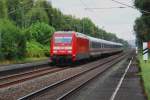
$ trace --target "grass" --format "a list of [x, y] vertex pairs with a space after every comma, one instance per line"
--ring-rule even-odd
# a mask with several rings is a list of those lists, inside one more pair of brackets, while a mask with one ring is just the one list
[[23, 63], [31, 62], [36, 61], [48, 59], [47, 57], [38, 57], [40, 58], [34, 57], [29, 57], [31, 58], [27, 58], [16, 60], [10, 60], [12, 61], [8, 60], [0, 61], [0, 65], [14, 64]]
[[141, 72], [144, 83], [144, 87], [148, 98], [148, 100], [150, 100], [150, 60], [146, 62], [148, 63], [145, 63], [145, 61], [143, 61], [141, 56], [139, 57], [141, 70], [143, 72]]

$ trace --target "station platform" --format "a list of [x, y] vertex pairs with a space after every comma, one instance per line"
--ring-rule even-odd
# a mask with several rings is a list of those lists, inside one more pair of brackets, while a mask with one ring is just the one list
[[19, 64], [14, 64], [4, 65], [0, 65], [0, 73], [5, 71], [9, 71], [19, 69], [32, 67], [42, 65], [48, 64], [49, 62], [49, 60], [47, 59], [45, 60], [41, 60], [27, 63]]
[[107, 71], [101, 75], [97, 78], [90, 82], [85, 86], [81, 88], [78, 92], [74, 93], [75, 94], [67, 99], [68, 100], [146, 100], [148, 99], [145, 97], [143, 87], [141, 81], [141, 77], [139, 74], [140, 70], [136, 63], [135, 59], [133, 59], [133, 60], [119, 88], [118, 89], [118, 90], [114, 96], [114, 98], [112, 99], [112, 97], [123, 75], [124, 74], [128, 64], [129, 64], [129, 60], [125, 59], [124, 60], [120, 62], [113, 67], [108, 70], [110, 71]]

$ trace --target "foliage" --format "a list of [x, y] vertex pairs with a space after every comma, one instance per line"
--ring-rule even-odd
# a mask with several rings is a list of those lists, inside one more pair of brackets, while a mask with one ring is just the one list
[[95, 25], [94, 24], [89, 18], [84, 18], [81, 20], [81, 24], [83, 24], [83, 28], [85, 28], [82, 30], [85, 30], [81, 33], [88, 34], [89, 35], [94, 33], [94, 29]]
[[[26, 56], [29, 57], [41, 57], [48, 56], [49, 50], [47, 47], [48, 46], [44, 46], [39, 43], [34, 41], [29, 41], [31, 42], [27, 42], [27, 51]], [[43, 53], [43, 51], [44, 51], [44, 52]]]
[[144, 12], [142, 10], [150, 11], [150, 1], [148, 0], [135, 0], [135, 5], [144, 15]]
[[7, 9], [8, 11], [6, 4], [6, 0], [0, 0], [0, 18], [7, 18], [7, 12], [8, 14]]
[[30, 10], [33, 6], [34, 2], [34, 0], [6, 0], [7, 2], [7, 6], [9, 14], [9, 19], [15, 22], [17, 26], [21, 27], [21, 28], [26, 26], [26, 24], [28, 21], [26, 19], [26, 15]]
[[6, 19], [4, 20], [0, 19], [0, 31], [2, 35], [2, 48], [0, 48], [0, 58], [9, 59], [17, 58], [20, 57], [24, 57], [24, 55], [31, 57], [49, 56], [49, 40], [51, 37], [53, 32], [56, 31], [75, 31], [79, 32], [95, 37], [117, 42], [126, 43], [126, 42], [121, 39], [117, 38], [115, 34], [109, 33], [95, 25], [89, 18], [83, 18], [81, 19], [74, 16], [68, 15], [63, 14], [59, 9], [55, 8], [53, 8], [50, 2], [51, 1], [43, 0], [0, 0], [0, 18]]
[[34, 24], [33, 24], [28, 28], [26, 29], [25, 33], [28, 40], [29, 41], [33, 40], [40, 43], [44, 45], [49, 43], [50, 39], [50, 38], [54, 32], [55, 30], [55, 29], [47, 24], [38, 22]]
[[25, 49], [26, 45], [25, 46], [26, 41], [25, 43], [26, 39], [23, 37], [25, 37], [22, 33], [20, 29], [16, 27], [13, 23], [7, 20], [1, 19], [0, 22], [0, 27], [1, 39], [1, 43], [0, 52], [2, 53], [1, 56], [2, 57], [5, 59], [11, 59], [21, 57], [23, 57], [25, 53]]
[[25, 20], [29, 23], [26, 25], [31, 25], [33, 23], [38, 22], [36, 21], [47, 23], [48, 25], [49, 21], [49, 20], [47, 12], [45, 11], [45, 7], [43, 5], [43, 0], [41, 1], [42, 0], [37, 0], [37, 2], [35, 2], [35, 4], [32, 8], [27, 14], [26, 16], [27, 20]]
[[141, 11], [142, 15], [141, 17], [136, 19], [134, 29], [136, 34], [137, 40], [137, 44], [140, 48], [142, 47], [142, 43], [143, 41], [145, 42], [150, 41], [150, 27], [149, 29], [150, 25], [150, 14], [143, 11], [144, 10], [148, 12], [150, 12], [150, 1], [148, 0], [135, 0], [135, 2], [134, 2], [136, 7]]
[[150, 100], [150, 77], [149, 79], [150, 73], [150, 69], [149, 64], [150, 66], [150, 62], [149, 60], [146, 64], [143, 60], [142, 57], [139, 57], [141, 70], [141, 74], [144, 82], [144, 86], [146, 93], [148, 97], [148, 100]]

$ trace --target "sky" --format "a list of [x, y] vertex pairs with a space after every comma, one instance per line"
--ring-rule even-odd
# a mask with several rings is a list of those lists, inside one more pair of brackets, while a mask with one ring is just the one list
[[[108, 32], [115, 33], [118, 37], [128, 41], [131, 40], [135, 40], [134, 29], [133, 31], [134, 22], [138, 16], [139, 18], [141, 14], [140, 13], [138, 10], [130, 8], [127, 7], [117, 3], [111, 0], [48, 0], [52, 2], [53, 7], [60, 9], [64, 14], [67, 14], [72, 15], [78, 18], [89, 17], [98, 27], [103, 29], [107, 31]], [[118, 0], [116, 1], [122, 2], [129, 5], [133, 5], [133, 0]], [[109, 8], [111, 7], [125, 7], [127, 8], [122, 8], [104, 9], [90, 9], [88, 10], [84, 8]]]

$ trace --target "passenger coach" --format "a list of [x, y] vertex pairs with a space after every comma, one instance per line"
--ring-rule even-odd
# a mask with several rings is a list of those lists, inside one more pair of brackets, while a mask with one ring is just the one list
[[102, 54], [113, 53], [122, 51], [122, 44], [108, 41], [91, 37], [83, 34], [81, 33], [69, 31], [61, 31], [59, 32], [55, 32], [52, 37], [51, 40], [51, 47], [50, 52], [51, 60], [55, 62], [63, 61], [67, 61], [70, 60], [74, 62], [75, 61], [83, 59], [87, 59], [87, 58], [100, 56]]

